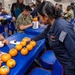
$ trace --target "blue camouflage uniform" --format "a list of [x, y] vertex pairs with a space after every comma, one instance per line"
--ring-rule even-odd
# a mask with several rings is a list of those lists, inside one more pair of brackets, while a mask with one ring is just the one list
[[63, 66], [64, 67], [64, 71], [65, 75], [75, 75], [75, 33], [72, 27], [66, 20], [58, 18], [59, 19], [56, 19], [52, 27], [51, 28], [49, 24], [46, 29], [43, 31], [45, 32], [43, 32], [39, 35], [31, 39], [36, 41], [44, 38], [48, 39], [49, 46], [52, 51], [53, 49], [53, 51], [55, 54], [57, 58]]

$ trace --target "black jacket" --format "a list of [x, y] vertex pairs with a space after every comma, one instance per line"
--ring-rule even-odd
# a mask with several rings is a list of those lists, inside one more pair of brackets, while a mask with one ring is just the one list
[[12, 16], [16, 17], [15, 16], [15, 12], [14, 14], [15, 9], [19, 7], [22, 13], [23, 11], [23, 9], [25, 5], [23, 4], [22, 3], [17, 6], [17, 4], [15, 3], [13, 3], [11, 8], [11, 12]]

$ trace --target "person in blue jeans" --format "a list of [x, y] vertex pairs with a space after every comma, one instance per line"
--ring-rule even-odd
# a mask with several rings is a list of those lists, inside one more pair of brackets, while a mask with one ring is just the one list
[[48, 25], [48, 26], [42, 33], [37, 36], [33, 38], [29, 39], [29, 41], [34, 40], [36, 41], [40, 40], [44, 38], [48, 39], [48, 44], [50, 44], [46, 46], [51, 48], [48, 49], [54, 50], [53, 51], [55, 54], [60, 63], [63, 65], [64, 71], [64, 75], [75, 75], [75, 33], [71, 25], [66, 20], [59, 18], [60, 14], [59, 15], [55, 9], [54, 5], [50, 2], [48, 1], [44, 1], [46, 2], [42, 2], [38, 8], [38, 14], [39, 18], [42, 22], [43, 23], [46, 25]]

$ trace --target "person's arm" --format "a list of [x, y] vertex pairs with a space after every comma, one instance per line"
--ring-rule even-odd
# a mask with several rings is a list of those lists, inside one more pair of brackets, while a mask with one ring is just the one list
[[1, 40], [3, 44], [8, 44], [10, 42], [6, 39], [0, 34], [0, 42]]
[[65, 39], [64, 43], [66, 50], [71, 58], [72, 63], [75, 65], [75, 38], [73, 39], [70, 34], [67, 34], [66, 38]]
[[[75, 65], [75, 32], [73, 30], [66, 28], [68, 29], [64, 28], [66, 29], [63, 28], [61, 29], [60, 30], [60, 34], [59, 39], [61, 43], [62, 41], [62, 44], [64, 47], [71, 60], [74, 65]], [[62, 36], [62, 37], [61, 38], [61, 36]]]
[[32, 16], [33, 17], [38, 16], [37, 12], [37, 8], [36, 8], [30, 13]]
[[[19, 15], [16, 21], [16, 26], [17, 30], [20, 29], [18, 30], [23, 30], [27, 28], [32, 26], [32, 23], [26, 25], [23, 24], [23, 21], [26, 21], [22, 19], [24, 18], [20, 15], [20, 17]], [[29, 16], [29, 20], [32, 22], [32, 18], [30, 17]]]
[[14, 18], [15, 16], [14, 11], [15, 3], [13, 3], [11, 7], [11, 14]]
[[22, 25], [19, 25], [19, 29], [22, 30], [23, 30], [32, 26], [32, 23], [31, 23], [27, 25], [20, 24]]
[[1, 40], [5, 39], [0, 33], [0, 40]]
[[[29, 24], [27, 25], [23, 25], [23, 24], [18, 27], [20, 28], [18, 29], [23, 30], [32, 26], [32, 23]], [[30, 14], [29, 19], [31, 22], [33, 21], [33, 19], [31, 15]]]
[[47, 37], [48, 31], [49, 33], [50, 25], [48, 25], [46, 29], [40, 34], [33, 38], [30, 39], [36, 41], [37, 41]]

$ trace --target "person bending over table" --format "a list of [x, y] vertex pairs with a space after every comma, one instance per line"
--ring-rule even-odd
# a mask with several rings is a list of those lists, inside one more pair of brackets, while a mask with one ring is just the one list
[[[51, 2], [48, 1], [42, 2], [38, 8], [38, 15], [40, 19], [42, 22], [43, 23], [46, 25], [48, 24], [48, 26], [45, 30], [44, 32], [43, 32], [39, 35], [34, 38], [31, 39], [36, 41], [44, 38], [47, 38], [48, 40], [49, 45], [46, 45], [50, 47], [49, 49], [51, 49], [55, 54], [60, 63], [63, 65], [64, 75], [75, 75], [75, 33], [71, 25], [70, 24], [70, 23], [63, 19], [59, 18], [60, 14], [56, 11], [54, 6]], [[29, 41], [31, 40], [30, 38]]]
[[32, 17], [30, 14], [30, 11], [32, 11], [31, 7], [28, 5], [26, 6], [25, 6], [23, 11], [18, 17], [16, 21], [16, 25], [17, 31], [24, 32], [25, 29], [31, 26], [32, 26], [32, 20], [33, 22]]
[[9, 41], [6, 39], [0, 34], [0, 41], [2, 41], [2, 43], [7, 45], [8, 43], [9, 45]]

